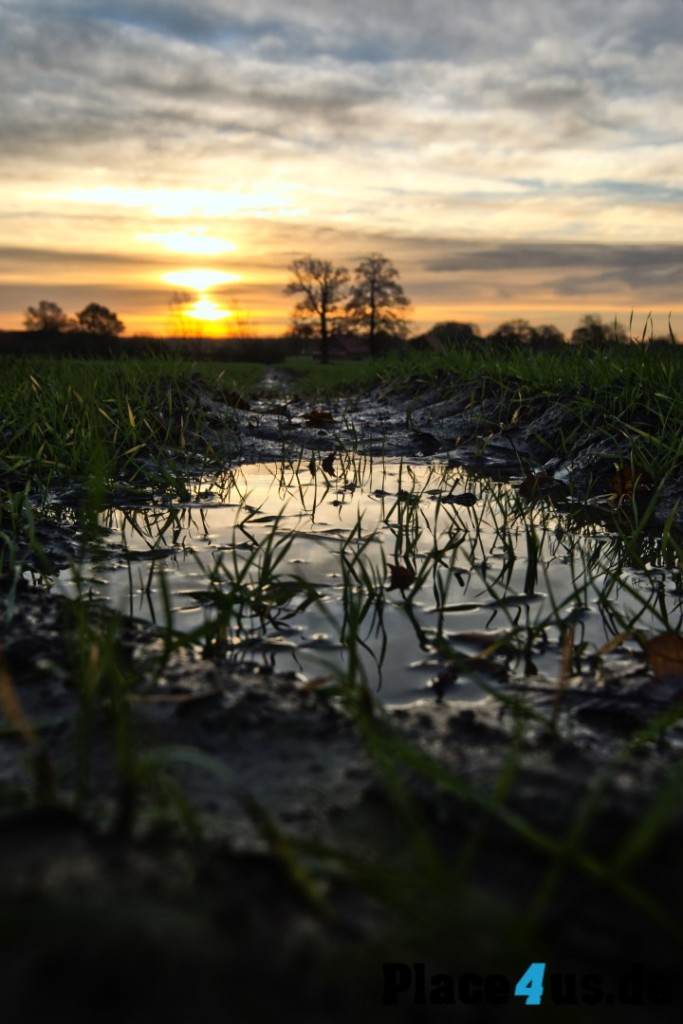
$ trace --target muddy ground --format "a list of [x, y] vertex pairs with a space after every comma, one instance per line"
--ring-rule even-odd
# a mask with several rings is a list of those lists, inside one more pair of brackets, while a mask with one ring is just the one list
[[[661, 1006], [546, 1006], [534, 1015], [551, 1020], [679, 1020], [683, 1004], [677, 976], [683, 946], [677, 927], [683, 907], [679, 854], [683, 832], [680, 764], [683, 735], [677, 723], [625, 754], [628, 738], [675, 707], [676, 686], [652, 691], [646, 665], [636, 662], [598, 687], [565, 692], [555, 729], [491, 697], [466, 708], [446, 699], [393, 710], [367, 704], [360, 721], [451, 771], [459, 784], [450, 788], [406, 763], [388, 777], [361, 739], [350, 708], [332, 691], [301, 692], [290, 679], [237, 671], [228, 661], [177, 651], [157, 668], [164, 641], [149, 625], [117, 619], [116, 659], [139, 679], [128, 707], [135, 749], [149, 755], [145, 787], [122, 786], [112, 736], [113, 710], [104, 702], [93, 721], [90, 792], [85, 794], [77, 753], [83, 742], [76, 690], [84, 668], [75, 656], [74, 624], [68, 603], [27, 585], [4, 635], [4, 707], [15, 692], [36, 735], [31, 738], [15, 715], [0, 739], [0, 775], [7, 811], [0, 823], [2, 984], [10, 1020], [43, 1020], [58, 1002], [72, 1020], [127, 1020], [491, 1020], [528, 1019], [529, 1009], [520, 1005], [416, 1007], [409, 993], [395, 1006], [383, 1007], [382, 962], [426, 962], [431, 971], [520, 974], [532, 960], [548, 961], [548, 969], [612, 977], [634, 967], [672, 979], [673, 990]], [[532, 408], [511, 427], [504, 426], [494, 398], [484, 408], [468, 408], [468, 397], [374, 395], [362, 401], [326, 404], [332, 422], [310, 422], [311, 403], [271, 394], [245, 408], [224, 405], [197, 388], [194, 398], [210, 414], [216, 439], [227, 430], [240, 437], [240, 462], [275, 459], [286, 449], [313, 455], [342, 450], [420, 458], [440, 455], [456, 464], [523, 479], [528, 468], [555, 476], [558, 496], [587, 501], [605, 486], [619, 452], [598, 429], [562, 461], [553, 454], [563, 425], [561, 408]], [[533, 945], [525, 940], [525, 922], [547, 876], [548, 858], [516, 823], [555, 839], [565, 835], [581, 806], [586, 813], [582, 868], [560, 863]], [[636, 869], [596, 881], [596, 867], [633, 835], [657, 793], [669, 787], [666, 821], [643, 846]], [[448, 862], [462, 865], [464, 888], [441, 888], [414, 839], [420, 830]], [[556, 704], [546, 682], [530, 679], [526, 690], [509, 689], [547, 719]], [[188, 825], [177, 826], [177, 803], [161, 816], [162, 778], [173, 779], [188, 801]], [[59, 563], [67, 560], [73, 539], [67, 526], [43, 527], [43, 541]], [[657, 517], [663, 521], [680, 495], [681, 480], [670, 480], [657, 497]], [[110, 615], [93, 608], [93, 637], [107, 635]]]

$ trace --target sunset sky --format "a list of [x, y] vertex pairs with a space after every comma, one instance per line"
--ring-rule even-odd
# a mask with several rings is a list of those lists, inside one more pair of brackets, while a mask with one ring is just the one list
[[199, 331], [245, 322], [255, 334], [281, 334], [288, 326], [293, 300], [283, 294], [291, 260], [308, 253], [351, 268], [372, 251], [393, 259], [410, 300], [415, 331], [442, 320], [472, 321], [485, 331], [514, 316], [570, 330], [586, 312], [641, 324], [652, 310], [656, 329], [665, 334], [669, 312], [683, 337], [683, 2], [673, 0], [245, 0], [0, 0], [0, 198], [0, 328], [19, 328], [27, 306], [47, 298], [73, 314], [93, 300], [115, 309], [131, 333], [169, 334], [177, 325], [173, 294], [188, 292]]

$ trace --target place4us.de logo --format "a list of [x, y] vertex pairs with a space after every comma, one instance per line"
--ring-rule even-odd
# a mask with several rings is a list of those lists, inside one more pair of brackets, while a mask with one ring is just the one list
[[664, 974], [648, 973], [641, 965], [632, 964], [628, 969], [609, 977], [594, 973], [568, 973], [549, 969], [547, 962], [531, 962], [516, 978], [500, 973], [479, 974], [470, 971], [456, 974], [430, 972], [424, 963], [391, 962], [383, 965], [383, 1003], [387, 1006], [407, 1002], [423, 1006], [474, 1005], [479, 1004], [502, 1005], [516, 1001], [531, 1007], [544, 1004], [596, 1006], [601, 1004], [654, 1006], [671, 1004], [673, 996], [672, 978]]

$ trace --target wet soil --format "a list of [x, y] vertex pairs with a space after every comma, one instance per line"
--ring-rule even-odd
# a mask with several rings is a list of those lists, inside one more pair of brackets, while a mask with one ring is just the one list
[[[509, 479], [541, 474], [544, 493], [586, 501], [614, 493], [615, 467], [630, 465], [631, 445], [624, 431], [617, 431], [597, 409], [589, 430], [578, 430], [564, 403], [537, 398], [511, 410], [505, 397], [496, 393], [474, 400], [470, 388], [447, 387], [447, 382], [427, 388], [419, 379], [413, 388], [380, 388], [362, 397], [342, 397], [315, 404], [283, 389], [288, 385], [281, 371], [274, 370], [265, 382], [266, 396], [247, 405], [236, 398], [233, 405], [213, 399], [198, 387], [195, 399], [213, 419], [217, 441], [227, 422], [232, 422], [239, 437], [239, 459], [244, 462], [270, 461], [284, 455], [348, 451], [373, 457], [390, 456], [416, 460], [436, 458], [487, 475]], [[663, 524], [673, 512], [672, 522], [683, 529], [683, 472], [675, 465], [665, 480], [639, 482], [643, 505], [653, 504], [651, 525]], [[657, 424], [644, 418], [631, 426], [656, 435]]]
[[[91, 608], [92, 656], [98, 657], [98, 637], [115, 636], [115, 662], [137, 679], [128, 707], [134, 749], [165, 769], [140, 789], [123, 783], [111, 724], [118, 719], [105, 698], [86, 738], [78, 693], [84, 673], [70, 604], [25, 584], [4, 637], [3, 691], [6, 727], [0, 735], [0, 779], [6, 812], [0, 823], [1, 976], [11, 1020], [43, 1019], [56, 999], [73, 1019], [130, 1020], [372, 1020], [511, 1020], [514, 1007], [415, 1007], [409, 997], [390, 1009], [382, 1006], [382, 962], [426, 960], [432, 970], [521, 973], [531, 960], [548, 960], [551, 968], [611, 975], [629, 964], [674, 977], [683, 947], [673, 927], [683, 911], [678, 852], [683, 837], [681, 731], [676, 721], [629, 750], [628, 738], [675, 707], [676, 686], [656, 697], [644, 665], [633, 664], [629, 679], [604, 680], [600, 689], [565, 693], [562, 701], [533, 679], [506, 704], [490, 697], [466, 708], [436, 700], [397, 710], [367, 704], [359, 724], [339, 694], [300, 690], [291, 679], [238, 671], [226, 660], [166, 650], [155, 628]], [[239, 409], [196, 391], [218, 437], [226, 429], [239, 434], [241, 462], [350, 450], [367, 455], [442, 456], [456, 464], [523, 479], [528, 467], [555, 476], [560, 493], [587, 501], [602, 488], [620, 450], [597, 431], [560, 461], [554, 453], [563, 410], [537, 407], [504, 428], [494, 399], [475, 409], [463, 394], [442, 401], [436, 393], [414, 398], [377, 392], [365, 400], [312, 403], [273, 395]], [[581, 807], [586, 818], [578, 842], [585, 863], [557, 862], [540, 931], [542, 949], [524, 945], [524, 916], [538, 898], [550, 859], [528, 832], [559, 840], [572, 826]], [[466, 885], [439, 898], [434, 880], [424, 883], [413, 815], [448, 863], [460, 865]], [[361, 739], [363, 721], [415, 754], [403, 758], [398, 773], [384, 774], [382, 754]], [[642, 1008], [554, 1008], [545, 1019], [642, 1020]], [[630, 838], [642, 845], [633, 871], [614, 865], [606, 882], [596, 870]], [[67, 561], [74, 532], [66, 522], [41, 538], [57, 563]], [[188, 830], [177, 827], [177, 810], [159, 813], [171, 778], [187, 799]], [[645, 837], [636, 832], [656, 794], [669, 788], [663, 823]], [[680, 1020], [680, 991], [663, 1006], [647, 1008], [649, 1020]], [[680, 481], [671, 480], [658, 495], [657, 515], [665, 518], [680, 493]], [[294, 863], [309, 868], [314, 887], [301, 880], [280, 836], [298, 849]], [[421, 756], [444, 769], [457, 784], [420, 771]], [[35, 734], [7, 710], [17, 695]], [[202, 835], [191, 842], [195, 818]]]

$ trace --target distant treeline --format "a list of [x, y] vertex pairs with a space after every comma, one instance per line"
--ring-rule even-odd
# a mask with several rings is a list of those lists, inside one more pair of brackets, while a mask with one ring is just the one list
[[0, 332], [0, 355], [112, 359], [162, 357], [198, 360], [239, 361], [272, 363], [279, 362], [291, 355], [301, 354], [303, 342], [298, 338], [237, 338], [217, 339], [203, 338], [107, 337], [73, 331], [68, 333], [36, 331], [16, 332]]
[[[277, 363], [293, 355], [320, 356], [320, 343], [318, 337], [299, 333], [276, 337], [230, 337], [222, 339], [195, 337], [130, 337], [112, 336], [71, 329], [67, 332], [46, 330], [0, 331], [0, 355], [112, 359], [160, 357], [204, 360]], [[597, 316], [585, 316], [568, 338], [552, 325], [533, 326], [526, 320], [507, 321], [487, 335], [481, 335], [476, 325], [458, 322], [439, 323], [419, 336], [406, 339], [378, 331], [374, 341], [375, 353], [385, 355], [448, 349], [472, 350], [484, 346], [502, 351], [519, 348], [547, 351], [565, 350], [581, 346], [598, 347], [634, 343], [675, 346], [678, 342], [669, 322], [667, 334], [655, 335], [650, 318], [638, 334], [617, 322], [605, 323]], [[372, 349], [366, 335], [339, 333], [329, 337], [329, 353], [333, 359], [359, 359], [368, 357]]]

